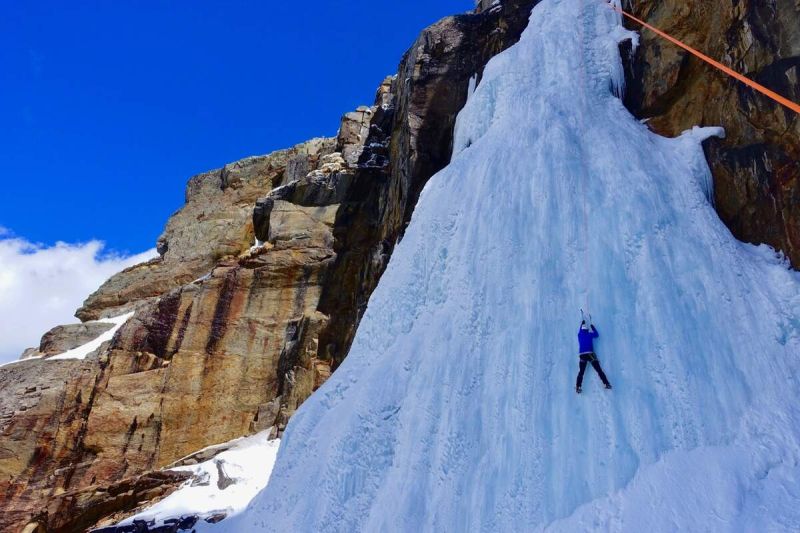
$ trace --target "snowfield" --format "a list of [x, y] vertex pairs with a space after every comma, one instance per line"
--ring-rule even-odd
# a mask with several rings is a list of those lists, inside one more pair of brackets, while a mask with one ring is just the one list
[[[698, 129], [672, 140], [655, 135], [631, 116], [616, 96], [623, 79], [617, 41], [632, 36], [621, 28], [619, 16], [600, 0], [545, 0], [536, 7], [521, 42], [492, 60], [459, 118], [453, 162], [427, 184], [407, 232], [369, 304], [348, 359], [291, 420], [269, 483], [242, 514], [219, 523], [213, 531], [373, 532], [582, 531], [800, 531], [800, 427], [798, 360], [800, 353], [800, 276], [769, 248], [740, 244], [719, 220], [710, 202], [711, 178], [700, 143], [719, 129]], [[597, 352], [615, 389], [607, 392], [589, 368], [581, 396], [575, 394], [579, 308], [589, 306], [599, 330]]]

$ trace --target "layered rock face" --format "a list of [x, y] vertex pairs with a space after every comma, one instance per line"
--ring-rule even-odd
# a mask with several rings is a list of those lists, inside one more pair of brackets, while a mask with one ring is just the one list
[[318, 165], [320, 158], [334, 151], [336, 139], [315, 139], [306, 143], [265, 156], [251, 157], [191, 178], [186, 187], [186, 205], [172, 216], [157, 244], [160, 257], [146, 263], [132, 267], [113, 277], [88, 298], [76, 315], [82, 320], [94, 320], [103, 316], [122, 314], [148, 298], [157, 297], [209, 273], [222, 257], [238, 255], [253, 244], [253, 231], [250, 221], [254, 201], [266, 191], [303, 176]]
[[[32, 360], [0, 369], [0, 496], [4, 512], [0, 516], [0, 530], [11, 531], [33, 522], [53, 531], [80, 531], [106, 514], [168, 492], [183, 476], [156, 476], [158, 489], [140, 480], [141, 475], [200, 448], [260, 430], [259, 416], [276, 397], [277, 365], [290, 323], [317, 323], [314, 297], [319, 292], [317, 274], [332, 255], [330, 230], [303, 219], [296, 223], [297, 238], [260, 249], [253, 257], [243, 253], [253, 241], [251, 214], [254, 200], [284, 178], [289, 161], [305, 158], [308, 168], [315, 168], [319, 157], [335, 148], [335, 140], [319, 140], [264, 158], [252, 158], [191, 180], [185, 208], [170, 221], [166, 234], [172, 247], [162, 258], [128, 270], [113, 278], [88, 300], [81, 312], [84, 316], [117, 315], [132, 307], [139, 310], [104, 350], [84, 360]], [[39, 351], [72, 348], [90, 328], [88, 324], [55, 329], [44, 337]], [[189, 220], [197, 220], [202, 229], [194, 231]]]
[[[724, 126], [727, 139], [709, 141], [706, 150], [715, 181], [717, 211], [738, 239], [755, 243], [766, 243], [784, 252], [796, 268], [800, 268], [800, 118], [796, 114], [723, 74], [647, 30], [642, 30], [640, 45], [629, 66], [626, 103], [637, 116], [650, 119], [648, 123], [658, 133], [674, 136], [695, 125]], [[794, 0], [746, 0], [727, 2], [661, 0], [630, 2], [633, 14], [788, 98], [800, 102], [800, 5]], [[631, 23], [631, 29], [642, 29]]]
[[[186, 205], [171, 218], [158, 244], [160, 257], [114, 276], [89, 298], [76, 315], [84, 321], [136, 312], [109, 344], [83, 360], [33, 359], [0, 370], [0, 530], [81, 531], [102, 518], [168, 493], [184, 479], [158, 470], [199, 449], [269, 428], [280, 433], [296, 407], [320, 386], [346, 355], [361, 316], [426, 181], [449, 162], [455, 116], [466, 100], [469, 79], [478, 76], [488, 59], [518, 40], [534, 1], [505, 3], [474, 14], [448, 18], [426, 30], [402, 60], [398, 75], [381, 84], [375, 104], [345, 115], [337, 138], [315, 140], [268, 156], [249, 158], [192, 178], [187, 186]], [[51, 333], [37, 355], [73, 347], [100, 331], [90, 325], [72, 325]]]

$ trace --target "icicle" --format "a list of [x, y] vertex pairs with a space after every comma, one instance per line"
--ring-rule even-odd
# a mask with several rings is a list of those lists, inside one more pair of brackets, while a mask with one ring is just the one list
[[477, 74], [474, 74], [470, 79], [469, 81], [467, 97], [468, 102], [470, 98], [475, 91], [477, 82]]

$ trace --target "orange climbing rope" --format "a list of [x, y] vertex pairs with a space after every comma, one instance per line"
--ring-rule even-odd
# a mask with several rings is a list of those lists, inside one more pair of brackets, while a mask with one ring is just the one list
[[786, 98], [728, 67], [662, 31], [639, 19], [613, 4], [607, 4], [613, 9], [622, 15], [632, 20], [667, 40], [689, 52], [695, 56], [764, 95], [797, 113], [800, 114], [800, 105]]

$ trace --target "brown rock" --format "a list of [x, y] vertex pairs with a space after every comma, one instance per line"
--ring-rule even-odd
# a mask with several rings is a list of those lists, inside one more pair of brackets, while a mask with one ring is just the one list
[[45, 502], [63, 492], [64, 485], [69, 483], [69, 462], [91, 461], [91, 454], [83, 451], [76, 439], [82, 432], [100, 370], [96, 360], [71, 360], [49, 361], [40, 359], [26, 361], [0, 368], [0, 467], [0, 506], [4, 510], [0, 515], [0, 531], [13, 531], [24, 526], [40, 515]]
[[272, 198], [266, 197], [257, 200], [253, 213], [253, 221], [254, 231], [257, 241], [261, 242], [265, 242], [269, 240], [270, 222], [271, 213], [274, 206], [274, 201]]
[[48, 502], [47, 517], [56, 517], [40, 525], [47, 527], [46, 531], [59, 532], [73, 532], [86, 531], [103, 518], [111, 514], [116, 514], [119, 520], [123, 519], [125, 513], [133, 510], [145, 503], [153, 503], [164, 498], [173, 492], [191, 477], [190, 473], [170, 471], [156, 471], [114, 482], [106, 487], [91, 486], [59, 495]]
[[105, 322], [88, 322], [88, 323], [59, 326], [52, 329], [43, 336], [39, 348], [39, 352], [46, 356], [57, 355], [81, 346], [93, 340], [113, 328], [114, 324]]
[[319, 158], [332, 152], [335, 145], [334, 139], [315, 139], [306, 143], [265, 156], [251, 157], [191, 178], [187, 186], [185, 206], [170, 218], [163, 235], [159, 238], [158, 247], [163, 253], [161, 257], [144, 264], [132, 267], [112, 277], [100, 289], [90, 296], [75, 315], [82, 320], [95, 320], [101, 317], [121, 314], [131, 309], [136, 302], [160, 296], [175, 288], [189, 283], [208, 273], [221, 258], [238, 255], [254, 244], [254, 230], [251, 222], [253, 205], [265, 192], [285, 183], [289, 162], [303, 160], [307, 168], [316, 169]]
[[[641, 44], [628, 68], [626, 105], [639, 117], [650, 119], [648, 123], [658, 133], [673, 136], [696, 125], [723, 126], [728, 134], [724, 140], [715, 139], [706, 143], [706, 152], [714, 175], [716, 207], [722, 219], [739, 239], [755, 243], [766, 243], [785, 252], [796, 267], [800, 267], [800, 117], [663, 40], [647, 30], [643, 30]], [[800, 4], [793, 0], [780, 0], [776, 3], [748, 0], [738, 2], [666, 1], [633, 3], [634, 14], [692, 46], [794, 101], [800, 101]]]

